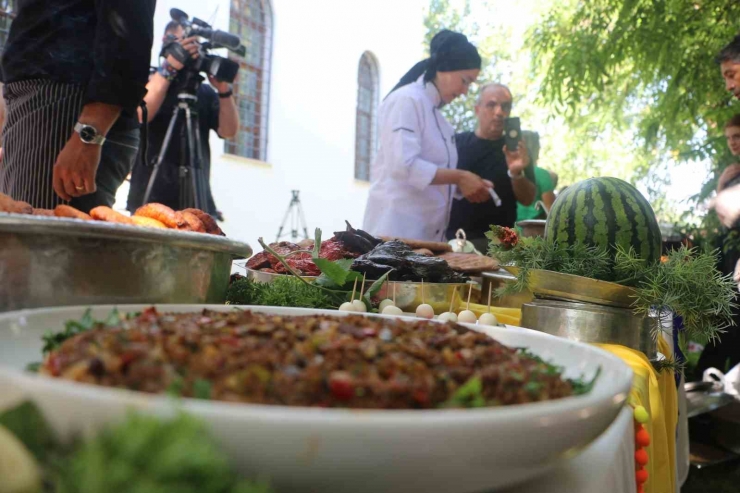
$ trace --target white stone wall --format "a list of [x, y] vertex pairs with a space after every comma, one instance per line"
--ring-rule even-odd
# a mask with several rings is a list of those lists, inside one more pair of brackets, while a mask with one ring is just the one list
[[[354, 149], [357, 70], [360, 57], [365, 50], [371, 51], [379, 60], [381, 100], [405, 71], [420, 59], [422, 51], [424, 0], [273, 0], [274, 28], [267, 163], [255, 162], [223, 154], [223, 143], [212, 132], [212, 188], [217, 205], [226, 218], [223, 228], [230, 237], [247, 241], [258, 251], [257, 238], [263, 235], [267, 241], [273, 241], [289, 203], [292, 189], [299, 189], [310, 235], [317, 226], [327, 233], [343, 228], [345, 218], [358, 228], [361, 224], [369, 185], [354, 180]], [[228, 30], [229, 0], [158, 0], [155, 20], [155, 45], [153, 51], [153, 65], [161, 45], [161, 32], [169, 19], [169, 9], [175, 7], [203, 20], [210, 20], [218, 6], [213, 27]], [[118, 195], [125, 198], [124, 186]]]

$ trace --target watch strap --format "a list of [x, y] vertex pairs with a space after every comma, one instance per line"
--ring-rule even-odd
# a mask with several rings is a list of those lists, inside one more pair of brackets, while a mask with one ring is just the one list
[[525, 176], [523, 171], [521, 172], [517, 175], [513, 175], [510, 169], [506, 171], [508, 175], [512, 180], [518, 180], [524, 178]]
[[228, 98], [232, 96], [233, 96], [233, 90], [230, 89], [230, 90], [224, 93], [218, 93], [219, 98], [224, 99]]
[[[74, 131], [79, 134], [83, 143], [94, 145], [102, 145], [106, 141], [106, 137], [101, 134], [95, 127], [77, 122], [74, 127]], [[95, 133], [95, 137], [91, 141], [87, 141], [82, 138], [82, 131], [86, 128], [91, 128]]]

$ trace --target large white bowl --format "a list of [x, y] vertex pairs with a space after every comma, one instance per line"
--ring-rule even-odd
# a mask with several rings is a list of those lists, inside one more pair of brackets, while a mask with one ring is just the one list
[[[165, 397], [82, 384], [25, 373], [25, 364], [41, 360], [41, 335], [50, 329], [61, 330], [64, 320], [80, 318], [86, 308], [70, 307], [13, 312], [0, 315], [0, 410], [28, 398], [37, 403], [55, 430], [64, 437], [76, 432], [91, 432], [108, 423], [122, 419], [130, 408], [166, 416], [180, 407], [205, 420], [216, 437], [243, 473], [269, 477], [278, 492], [309, 492], [388, 492], [462, 493], [486, 491], [507, 486], [538, 476], [575, 454], [606, 430], [619, 413], [631, 387], [632, 372], [621, 360], [598, 348], [525, 329], [511, 328], [488, 328], [484, 331], [508, 346], [525, 347], [545, 359], [566, 368], [566, 377], [592, 377], [600, 366], [603, 371], [590, 394], [545, 402], [504, 407], [466, 410], [422, 410], [382, 411], [305, 408], [238, 404], [187, 399], [176, 401]], [[338, 313], [299, 309], [255, 307], [254, 311], [291, 315]], [[159, 305], [159, 311], [199, 311], [204, 305]], [[113, 307], [94, 307], [93, 315], [102, 319]], [[139, 311], [146, 306], [119, 306], [120, 311]], [[209, 306], [216, 311], [234, 309], [226, 306]]]

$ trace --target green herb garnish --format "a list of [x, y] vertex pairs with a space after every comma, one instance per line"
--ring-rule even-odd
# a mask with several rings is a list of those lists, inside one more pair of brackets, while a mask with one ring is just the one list
[[[95, 321], [92, 316], [92, 309], [88, 308], [79, 321], [71, 320], [65, 322], [65, 329], [61, 332], [48, 331], [42, 338], [44, 345], [42, 351], [46, 354], [58, 348], [66, 340], [76, 335], [90, 330], [94, 328], [102, 328], [107, 327], [109, 328], [120, 327], [122, 320], [119, 312], [115, 307], [111, 312], [103, 321]], [[129, 313], [126, 318], [131, 318]]]
[[211, 398], [212, 392], [212, 385], [210, 381], [205, 379], [198, 379], [194, 381], [193, 388], [193, 394], [195, 398], [207, 400]]
[[581, 395], [589, 393], [593, 388], [597, 379], [600, 375], [602, 370], [601, 366], [599, 366], [593, 378], [589, 381], [585, 381], [583, 376], [579, 379], [569, 379], [568, 381], [572, 386], [574, 395]]
[[[636, 293], [632, 308], [638, 316], [648, 316], [658, 310], [659, 315], [675, 314], [683, 319], [684, 329], [680, 336], [681, 340], [689, 339], [704, 342], [715, 339], [729, 327], [733, 325], [732, 311], [736, 306], [737, 286], [730, 276], [724, 276], [717, 269], [718, 251], [711, 252], [701, 251], [683, 246], [668, 253], [666, 261], [649, 264], [637, 256], [633, 249], [626, 250], [619, 245], [613, 255], [606, 248], [581, 244], [563, 245], [538, 238], [521, 238], [516, 246], [508, 250], [491, 242], [489, 253], [505, 265], [515, 265], [519, 270], [516, 281], [508, 284], [497, 292], [498, 296], [511, 295], [530, 288], [530, 271], [537, 269], [571, 274], [615, 283], [634, 288]], [[663, 329], [660, 317], [653, 317], [653, 336], [656, 340]]]
[[482, 382], [479, 376], [476, 375], [468, 380], [466, 383], [459, 387], [449, 399], [440, 406], [442, 407], [459, 408], [476, 408], [485, 407], [486, 403], [482, 393], [483, 391]]

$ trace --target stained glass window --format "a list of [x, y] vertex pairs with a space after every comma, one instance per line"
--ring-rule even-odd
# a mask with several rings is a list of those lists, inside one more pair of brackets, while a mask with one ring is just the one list
[[236, 136], [232, 139], [225, 142], [225, 152], [244, 157], [266, 161], [271, 59], [272, 37], [272, 9], [269, 0], [231, 0], [230, 15], [230, 32], [239, 36], [247, 51], [244, 57], [231, 54], [232, 59], [239, 62], [241, 69], [233, 88], [240, 117], [240, 126]]

